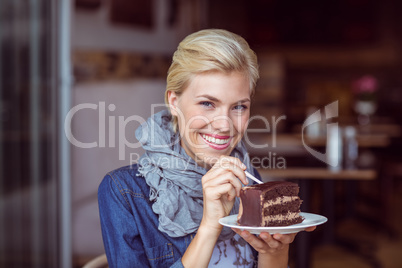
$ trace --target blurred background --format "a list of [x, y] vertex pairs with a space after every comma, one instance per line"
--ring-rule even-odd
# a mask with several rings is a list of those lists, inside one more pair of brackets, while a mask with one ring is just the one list
[[[260, 148], [249, 146], [251, 157], [257, 160], [266, 159], [256, 164], [263, 178], [294, 180], [300, 184], [304, 211], [325, 215], [330, 220], [311, 234], [299, 234], [291, 250], [290, 267], [402, 267], [401, 249], [402, 219], [398, 209], [402, 202], [401, 107], [402, 103], [402, 2], [397, 0], [308, 0], [304, 1], [284, 0], [69, 0], [1, 0], [0, 6], [0, 267], [80, 267], [93, 258], [104, 253], [97, 204], [97, 188], [107, 171], [135, 162], [142, 153], [134, 137], [134, 129], [153, 112], [151, 104], [163, 104], [166, 73], [177, 45], [188, 34], [204, 28], [223, 28], [242, 35], [258, 55], [261, 78], [258, 83], [252, 113], [250, 128], [264, 130], [247, 135], [254, 144], [266, 144]], [[337, 166], [326, 165], [334, 147], [341, 151], [336, 156]], [[340, 131], [332, 138], [328, 123], [338, 124]], [[320, 116], [316, 123], [304, 124], [305, 120], [314, 114]], [[328, 105], [336, 102], [336, 117], [328, 116], [331, 112]], [[314, 150], [325, 158], [317, 159], [307, 148]]]

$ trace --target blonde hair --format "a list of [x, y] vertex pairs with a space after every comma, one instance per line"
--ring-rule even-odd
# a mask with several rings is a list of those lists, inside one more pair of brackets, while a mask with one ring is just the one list
[[[192, 77], [197, 74], [208, 72], [220, 72], [229, 73], [235, 71], [243, 73], [249, 79], [251, 95], [253, 95], [256, 83], [259, 77], [257, 57], [253, 50], [251, 50], [247, 42], [240, 36], [225, 30], [217, 29], [208, 29], [196, 32], [187, 36], [179, 45], [173, 56], [172, 63], [168, 71], [167, 80], [167, 85], [165, 93], [165, 102], [168, 106], [168, 92], [175, 92], [177, 96], [181, 95], [190, 83]], [[173, 117], [172, 123], [174, 131], [177, 131], [177, 118]]]

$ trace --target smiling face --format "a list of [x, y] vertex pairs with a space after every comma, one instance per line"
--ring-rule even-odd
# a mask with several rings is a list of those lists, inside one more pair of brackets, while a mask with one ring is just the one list
[[212, 166], [221, 155], [229, 155], [242, 138], [247, 126], [250, 113], [250, 87], [249, 80], [242, 73], [234, 72], [227, 74], [218, 72], [195, 74], [189, 85], [180, 96], [173, 92], [167, 93], [172, 115], [178, 117], [178, 125], [181, 137], [181, 145], [189, 156], [193, 158], [199, 164], [207, 167]]

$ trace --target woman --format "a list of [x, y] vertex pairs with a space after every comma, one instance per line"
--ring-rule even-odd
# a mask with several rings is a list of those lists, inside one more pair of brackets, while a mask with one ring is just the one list
[[246, 130], [250, 112], [251, 99], [258, 76], [257, 58], [244, 39], [239, 36], [224, 30], [203, 30], [187, 36], [179, 45], [168, 72], [165, 100], [170, 111], [163, 111], [154, 115], [136, 131], [136, 135], [146, 152], [140, 159], [138, 165], [124, 167], [109, 173], [100, 184], [98, 195], [103, 238], [110, 267], [234, 267], [282, 267], [287, 267], [289, 246], [295, 235], [284, 235], [263, 233], [258, 237], [246, 231], [232, 230], [219, 224], [218, 219], [238, 212], [239, 201], [237, 197], [242, 186], [250, 183], [243, 172], [247, 170], [257, 176], [248, 159], [242, 138]]

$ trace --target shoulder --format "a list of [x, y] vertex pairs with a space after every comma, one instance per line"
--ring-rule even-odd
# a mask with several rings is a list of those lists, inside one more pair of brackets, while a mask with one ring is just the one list
[[146, 183], [144, 178], [137, 176], [138, 170], [138, 165], [131, 165], [129, 166], [124, 166], [109, 172], [106, 174], [98, 188], [98, 194], [99, 198], [105, 195], [109, 195], [111, 194], [124, 197], [129, 196], [132, 198], [135, 197], [146, 199], [148, 199], [149, 193], [149, 187]]
[[137, 164], [133, 164], [135, 165], [130, 165], [121, 167], [117, 169], [111, 171], [106, 174], [106, 176], [117, 177], [122, 179], [131, 178], [129, 179], [135, 178], [133, 179], [137, 178], [138, 166]]

